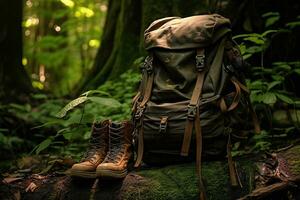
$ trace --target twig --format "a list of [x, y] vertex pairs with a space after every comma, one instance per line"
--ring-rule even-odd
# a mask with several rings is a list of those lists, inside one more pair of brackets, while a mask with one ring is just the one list
[[271, 185], [264, 187], [256, 189], [249, 194], [243, 197], [238, 199], [239, 200], [257, 199], [259, 199], [263, 197], [265, 197], [273, 193], [273, 192], [282, 190], [287, 188], [291, 186], [294, 186], [294, 183], [299, 182], [300, 182], [300, 176], [297, 176], [297, 177], [289, 179], [288, 180], [288, 181], [277, 183], [275, 183]]

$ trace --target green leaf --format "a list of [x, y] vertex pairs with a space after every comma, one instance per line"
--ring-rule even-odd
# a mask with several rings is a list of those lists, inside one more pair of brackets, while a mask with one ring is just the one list
[[251, 33], [249, 34], [240, 34], [233, 37], [234, 41], [236, 39], [248, 37], [260, 37], [260, 34], [255, 33]]
[[293, 104], [294, 102], [291, 98], [287, 96], [282, 94], [276, 93], [276, 96], [282, 101], [289, 104]]
[[294, 69], [294, 72], [300, 75], [300, 69]]
[[253, 55], [251, 54], [244, 54], [243, 57], [244, 61], [245, 60], [251, 57]]
[[105, 106], [113, 108], [117, 108], [121, 106], [121, 103], [118, 101], [112, 98], [95, 97], [94, 97], [87, 97], [89, 100], [95, 103], [97, 103], [103, 106]]
[[249, 47], [247, 50], [246, 48], [246, 52], [252, 54], [260, 52], [264, 51], [262, 50], [264, 49], [260, 46], [253, 46]]
[[276, 81], [282, 81], [280, 82], [284, 81], [285, 78], [283, 76], [279, 75], [272, 75], [271, 77]]
[[265, 40], [263, 38], [259, 37], [248, 37], [243, 39], [246, 41], [250, 41], [256, 44], [259, 44], [260, 45], [265, 43]]
[[263, 94], [262, 98], [262, 102], [266, 104], [273, 104], [275, 103], [277, 99], [275, 94], [270, 92], [266, 92], [268, 93]]
[[46, 139], [38, 145], [37, 149], [35, 150], [36, 154], [38, 154], [45, 149], [49, 147], [49, 146], [52, 142], [53, 141], [53, 137], [50, 137]]
[[263, 34], [262, 32], [262, 37], [265, 37], [269, 34], [273, 33], [277, 33], [279, 31], [277, 30], [269, 30], [265, 31]]
[[62, 134], [65, 139], [67, 140], [71, 140], [73, 133], [71, 132], [67, 132]]
[[64, 128], [57, 131], [57, 135], [61, 134], [66, 131], [69, 131], [71, 129], [68, 127], [66, 128]]
[[31, 98], [38, 99], [46, 99], [49, 97], [47, 95], [43, 94], [35, 94], [31, 95], [33, 97]]
[[57, 114], [56, 116], [59, 118], [64, 118], [62, 117], [66, 116], [67, 112], [71, 110], [75, 107], [87, 101], [88, 99], [88, 97], [84, 96], [73, 100], [69, 103], [61, 110]]
[[261, 16], [264, 18], [276, 16], [280, 16], [280, 13], [278, 12], [269, 12], [265, 13]]
[[276, 23], [280, 18], [280, 16], [274, 16], [267, 18], [267, 19], [265, 23], [265, 27], [269, 27]]
[[288, 63], [282, 62], [280, 63], [282, 64], [277, 64], [275, 65], [273, 64], [276, 71], [282, 72], [283, 71], [290, 72], [291, 68], [292, 69], [290, 65]]
[[258, 80], [254, 81], [249, 84], [249, 87], [252, 91], [252, 89], [257, 90], [265, 90], [267, 86], [266, 87], [266, 83], [261, 80]]
[[36, 129], [48, 126], [51, 126], [55, 124], [59, 124], [63, 123], [62, 119], [52, 119], [52, 120], [45, 123], [31, 128], [32, 129]]
[[107, 96], [112, 96], [108, 93], [100, 90], [90, 90], [88, 91], [83, 93], [81, 96], [88, 96], [94, 94], [101, 94]]
[[274, 81], [270, 83], [269, 83], [267, 87], [267, 91], [271, 90], [271, 89], [280, 84], [281, 84], [281, 81]]
[[300, 26], [300, 21], [296, 21], [294, 22], [290, 22], [285, 25], [289, 28], [294, 28]]

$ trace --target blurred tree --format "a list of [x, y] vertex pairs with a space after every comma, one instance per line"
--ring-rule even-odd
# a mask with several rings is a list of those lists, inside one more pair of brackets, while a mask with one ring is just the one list
[[11, 0], [9, 1], [0, 1], [0, 102], [25, 101], [24, 97], [33, 90], [31, 84], [30, 79], [24, 68], [22, 64], [22, 29], [21, 25], [22, 19], [22, 9], [23, 5], [21, 0]]
[[128, 0], [115, 1], [111, 0], [109, 2], [106, 22], [104, 28], [101, 45], [99, 49], [92, 69], [89, 74], [85, 77], [78, 88], [78, 92], [88, 89], [96, 88], [108, 79], [114, 79], [118, 78], [120, 74], [126, 71], [132, 65], [133, 61], [145, 53], [142, 47], [143, 35], [144, 30], [153, 20], [168, 16], [186, 16], [207, 13], [209, 6], [206, 2], [200, 2], [199, 0], [185, 1], [176, 0], [172, 1], [166, 1], [150, 0], [144, 1], [140, 0], [136, 1]]
[[23, 21], [24, 35], [23, 60], [27, 71], [30, 75], [33, 83], [33, 87], [49, 92], [57, 96], [61, 96], [68, 95], [81, 76], [85, 76], [91, 67], [98, 48], [101, 45], [99, 40], [102, 34], [107, 7], [106, 0], [96, 0], [92, 1], [88, 0], [26, 0], [24, 3], [24, 10]]

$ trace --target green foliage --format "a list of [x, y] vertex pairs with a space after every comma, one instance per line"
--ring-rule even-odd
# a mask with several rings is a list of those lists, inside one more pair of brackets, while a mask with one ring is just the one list
[[277, 12], [269, 12], [262, 15], [262, 17], [266, 19], [265, 24], [265, 26], [266, 28], [271, 26], [277, 22], [280, 18], [280, 14]]
[[17, 136], [11, 136], [4, 134], [6, 133], [10, 130], [6, 129], [0, 129], [0, 143], [1, 149], [4, 149], [6, 151], [10, 151], [11, 149], [16, 147], [17, 146], [21, 145], [21, 144], [25, 141]]
[[[272, 122], [273, 120], [273, 113], [279, 106], [292, 107], [299, 103], [298, 98], [295, 94], [295, 88], [290, 88], [291, 82], [290, 77], [293, 75], [300, 76], [300, 61], [267, 61], [272, 64], [265, 65], [265, 53], [270, 47], [275, 36], [284, 33], [292, 33], [294, 26], [298, 26], [299, 17], [298, 16], [297, 21], [286, 24], [285, 28], [275, 29], [270, 29], [280, 20], [280, 16], [278, 12], [268, 12], [262, 16], [265, 20], [265, 27], [268, 29], [261, 33], [255, 33], [243, 34], [235, 36], [234, 39], [240, 42], [240, 48], [244, 59], [252, 62], [254, 56], [260, 56], [260, 65], [251, 67], [251, 77], [246, 81], [247, 85], [251, 92], [250, 97], [252, 103], [256, 106], [263, 108], [263, 112], [258, 114], [265, 116], [269, 121], [263, 122], [273, 126]], [[271, 139], [274, 133], [281, 134], [284, 136], [293, 132], [297, 128], [295, 124], [293, 127], [286, 127], [283, 129], [279, 129], [276, 127], [268, 127], [268, 130], [262, 130], [261, 133], [251, 138], [251, 146], [247, 149], [240, 149], [240, 142], [236, 143], [233, 148], [233, 156], [260, 151], [266, 151], [270, 149], [272, 145]]]
[[87, 71], [91, 68], [97, 50], [100, 45], [100, 40], [105, 19], [107, 7], [107, 0], [96, 0], [92, 2], [88, 0], [79, 0], [75, 1], [71, 0], [27, 0], [24, 6], [23, 29], [24, 27], [24, 51], [23, 64], [32, 78], [33, 86], [39, 89], [50, 91], [58, 96], [68, 94], [79, 80], [82, 76], [86, 75]]
[[[288, 92], [286, 84], [288, 83], [288, 78], [292, 74], [299, 74], [300, 70], [300, 61], [295, 61], [285, 62], [281, 61], [273, 62], [271, 66], [264, 66], [264, 54], [266, 50], [270, 47], [273, 37], [277, 34], [291, 31], [287, 29], [280, 29], [274, 30], [270, 29], [272, 30], [267, 30], [260, 34], [258, 33], [243, 34], [235, 36], [234, 39], [241, 40], [240, 48], [244, 59], [248, 59], [259, 52], [261, 59], [260, 66], [254, 67], [251, 68], [252, 74], [251, 80], [247, 80], [247, 84], [251, 91], [251, 99], [253, 103], [263, 103], [269, 105], [273, 105], [277, 102], [281, 102], [289, 104], [294, 104], [296, 96], [292, 97], [292, 92]], [[279, 12], [267, 12], [262, 17], [266, 19], [266, 26], [267, 28], [271, 26], [277, 22], [280, 18]], [[287, 25], [291, 23], [287, 23]]]
[[[127, 119], [130, 119], [131, 111], [131, 99], [135, 94], [140, 77], [139, 73], [129, 70], [129, 71], [121, 75], [118, 81], [109, 81], [107, 82], [96, 90], [92, 90], [85, 92], [79, 97], [71, 101], [65, 106], [54, 114], [52, 112], [51, 118], [42, 125], [34, 127], [37, 128], [51, 127], [56, 126], [56, 134], [47, 137], [31, 151], [37, 154], [50, 147], [55, 148], [62, 144], [58, 143], [63, 137], [69, 144], [80, 143], [89, 139], [91, 123], [96, 120], [110, 119], [120, 121]], [[74, 145], [69, 145], [69, 147], [61, 148], [62, 151], [69, 152], [70, 148], [78, 151], [78, 147], [74, 149]], [[50, 106], [47, 102], [45, 105]], [[52, 117], [54, 116], [59, 118]]]
[[247, 82], [248, 87], [251, 89], [251, 98], [252, 102], [257, 103], [264, 103], [269, 105], [273, 105], [277, 102], [281, 102], [289, 104], [294, 104], [296, 100], [295, 95], [293, 98], [293, 93], [288, 91], [286, 84], [289, 83], [288, 77], [293, 74], [299, 74], [300, 68], [300, 62], [296, 61], [297, 62], [274, 62], [272, 65], [272, 69], [260, 67], [252, 67], [252, 74], [255, 78], [253, 81], [249, 80]]
[[240, 49], [244, 59], [246, 60], [247, 59], [254, 55], [256, 53], [262, 53], [270, 46], [271, 38], [274, 34], [279, 32], [279, 30], [267, 30], [261, 34], [255, 33], [243, 34], [233, 37], [233, 39], [242, 39], [243, 41], [244, 42], [240, 44]]

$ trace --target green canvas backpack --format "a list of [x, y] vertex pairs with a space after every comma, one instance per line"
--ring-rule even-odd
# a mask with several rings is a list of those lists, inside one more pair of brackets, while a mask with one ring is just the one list
[[245, 85], [244, 72], [244, 64], [238, 47], [231, 38], [231, 25], [229, 20], [217, 14], [193, 16], [185, 18], [169, 17], [154, 21], [146, 30], [144, 36], [145, 47], [149, 54], [141, 68], [143, 74], [139, 90], [133, 101], [133, 119], [135, 126], [134, 134], [136, 139], [137, 149], [136, 167], [140, 165], [142, 160], [146, 163], [158, 163], [170, 164], [180, 161], [185, 161], [184, 157], [191, 158], [190, 154], [195, 155], [201, 193], [200, 198], [204, 198], [205, 194], [201, 176], [201, 160], [203, 155], [208, 158], [218, 156], [227, 156], [231, 181], [233, 185], [237, 185], [237, 181], [233, 162], [230, 154], [231, 140], [235, 138], [247, 138], [248, 134], [254, 127], [256, 132], [260, 131], [257, 119], [249, 100], [249, 91]]

